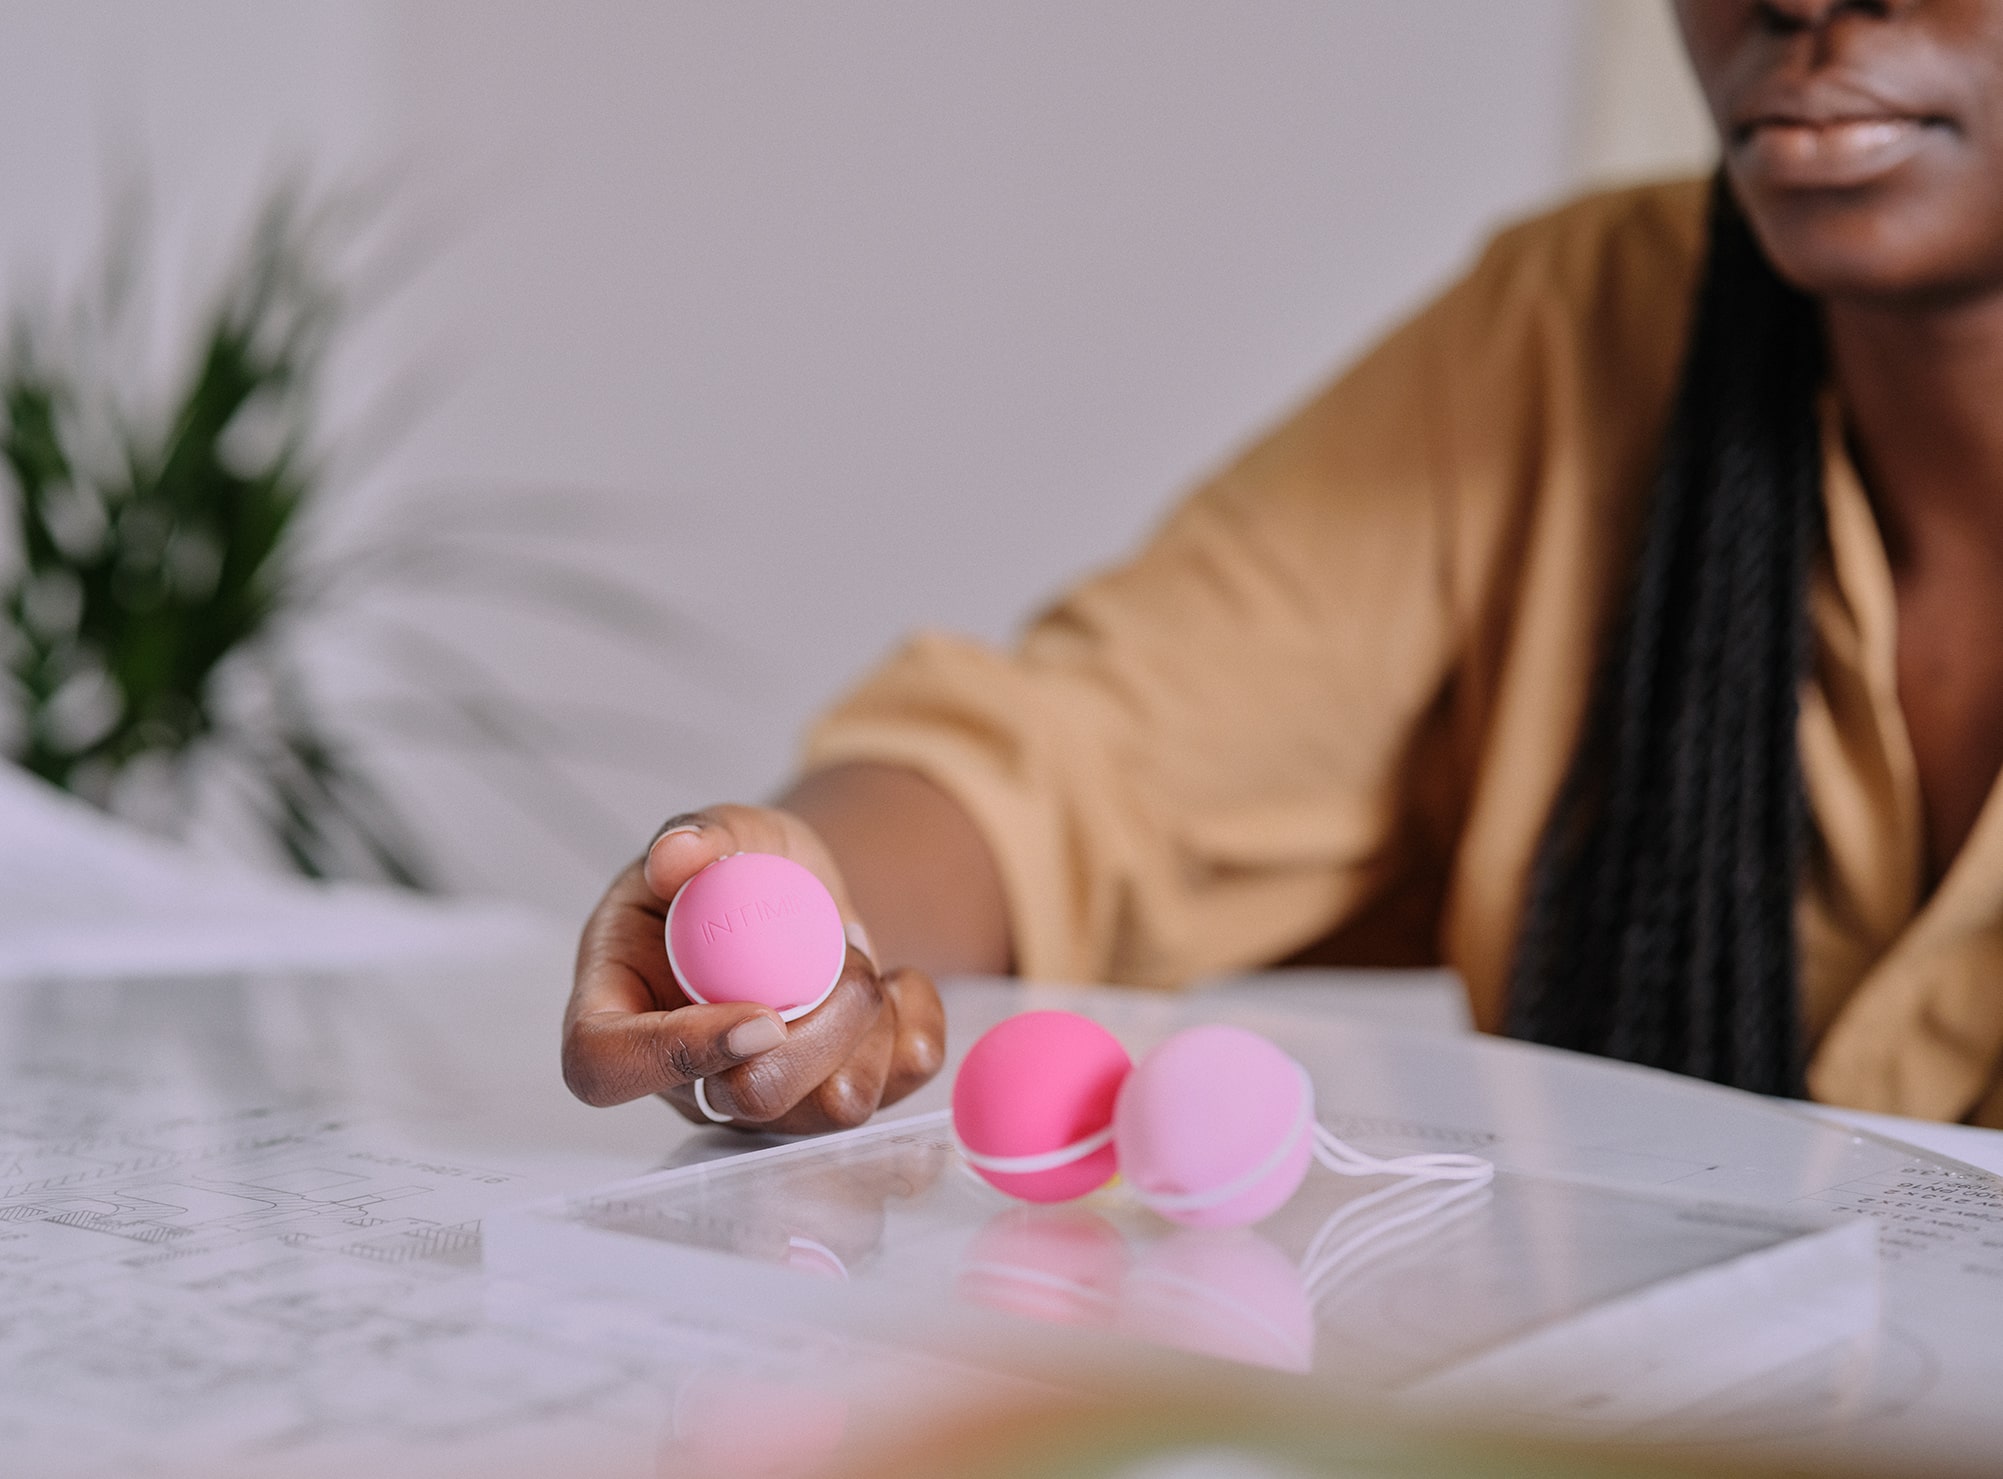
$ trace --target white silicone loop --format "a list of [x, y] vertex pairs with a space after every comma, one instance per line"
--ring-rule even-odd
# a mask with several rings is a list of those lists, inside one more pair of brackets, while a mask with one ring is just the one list
[[1454, 1153], [1430, 1153], [1391, 1158], [1379, 1158], [1356, 1149], [1323, 1126], [1316, 1125], [1314, 1153], [1324, 1167], [1338, 1174], [1353, 1176], [1389, 1175], [1435, 1181], [1464, 1181], [1486, 1183], [1494, 1177], [1494, 1163], [1480, 1157]]
[[1003, 1175], [1029, 1175], [1056, 1169], [1076, 1163], [1097, 1152], [1112, 1142], [1115, 1133], [1110, 1123], [1106, 1128], [1069, 1145], [1050, 1152], [1021, 1156], [1000, 1156], [983, 1154], [969, 1149], [955, 1134], [955, 1142], [968, 1164], [980, 1170]]
[[693, 1093], [696, 1105], [702, 1114], [714, 1124], [730, 1124], [734, 1122], [731, 1116], [718, 1113], [709, 1103], [706, 1095], [704, 1079], [698, 1078], [693, 1081]]

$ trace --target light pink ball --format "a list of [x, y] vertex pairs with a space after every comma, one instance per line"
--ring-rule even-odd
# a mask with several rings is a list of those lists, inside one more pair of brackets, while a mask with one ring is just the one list
[[688, 881], [671, 902], [666, 921], [667, 952], [672, 969], [687, 995], [698, 1003], [751, 1002], [773, 1008], [789, 1022], [818, 1006], [838, 983], [848, 946], [840, 913], [826, 887], [805, 867], [777, 855], [743, 852], [715, 861]]
[[1114, 1116], [1122, 1170], [1139, 1198], [1168, 1219], [1193, 1227], [1231, 1227], [1257, 1222], [1281, 1206], [1300, 1185], [1312, 1157], [1313, 1092], [1300, 1065], [1268, 1040], [1242, 1028], [1212, 1023], [1178, 1032], [1144, 1056], [1121, 1088]]
[[[1118, 1170], [1118, 1156], [1110, 1138], [1088, 1154], [1071, 1158], [1070, 1151], [1110, 1130], [1115, 1099], [1132, 1063], [1114, 1035], [1091, 1019], [1066, 1011], [1025, 1012], [1001, 1022], [977, 1040], [963, 1061], [952, 1092], [954, 1131], [974, 1170], [997, 1189], [1027, 1201], [1046, 1203], [1077, 1198], [1105, 1184]], [[984, 1158], [1018, 1159], [1050, 1156], [1066, 1163], [1035, 1170], [1002, 1169], [981, 1164]]]

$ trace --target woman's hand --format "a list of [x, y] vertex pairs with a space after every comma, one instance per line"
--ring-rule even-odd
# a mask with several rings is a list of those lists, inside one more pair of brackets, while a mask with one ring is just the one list
[[[697, 1105], [693, 1084], [700, 1079], [710, 1110], [742, 1128], [793, 1134], [854, 1127], [931, 1079], [944, 1060], [944, 1008], [929, 977], [913, 969], [877, 970], [840, 873], [818, 835], [794, 813], [774, 808], [727, 805], [675, 817], [646, 854], [617, 877], [584, 928], [563, 1035], [563, 1076], [574, 1093], [588, 1103], [605, 1106], [659, 1093], [696, 1123], [711, 1123]], [[672, 975], [663, 942], [667, 906], [681, 887], [707, 864], [738, 850], [774, 853], [803, 864], [831, 890], [847, 927], [851, 944], [841, 978], [822, 1006], [788, 1025], [770, 1008], [745, 1003], [692, 1004]]]

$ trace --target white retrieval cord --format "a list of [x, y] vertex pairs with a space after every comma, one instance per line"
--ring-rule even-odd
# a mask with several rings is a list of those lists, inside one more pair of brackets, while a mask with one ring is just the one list
[[1352, 1176], [1389, 1175], [1439, 1181], [1461, 1181], [1483, 1183], [1492, 1180], [1495, 1170], [1493, 1163], [1481, 1157], [1455, 1153], [1428, 1153], [1381, 1159], [1359, 1150], [1318, 1123], [1314, 1127], [1314, 1156], [1324, 1167], [1338, 1174]]

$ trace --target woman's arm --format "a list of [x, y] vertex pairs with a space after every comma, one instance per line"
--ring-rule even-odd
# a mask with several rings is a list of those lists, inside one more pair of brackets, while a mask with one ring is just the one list
[[856, 762], [806, 775], [776, 803], [812, 827], [832, 856], [879, 961], [914, 967], [933, 974], [1009, 972], [1012, 952], [1005, 897], [995, 860], [971, 818], [955, 799], [914, 770], [888, 764]]

